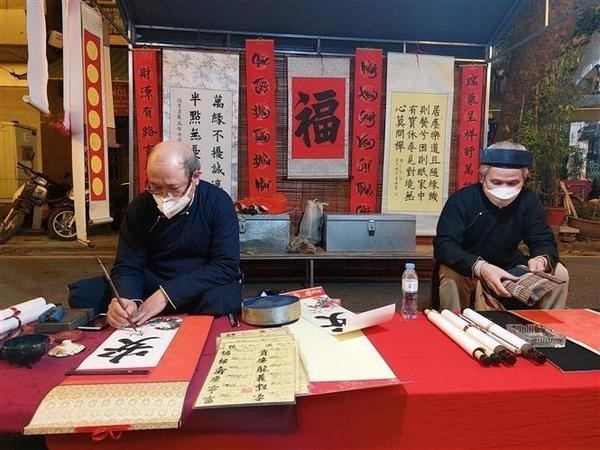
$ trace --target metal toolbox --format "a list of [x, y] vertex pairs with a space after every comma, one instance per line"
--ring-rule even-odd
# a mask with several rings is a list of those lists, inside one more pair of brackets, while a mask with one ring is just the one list
[[378, 251], [389, 252], [398, 251], [407, 252], [414, 251], [416, 240], [416, 219], [415, 215], [394, 214], [353, 215], [340, 214], [325, 214], [323, 237], [323, 247], [327, 252]]
[[290, 236], [290, 218], [289, 214], [266, 215], [254, 215], [238, 214], [239, 227], [240, 249], [241, 253], [285, 253]]

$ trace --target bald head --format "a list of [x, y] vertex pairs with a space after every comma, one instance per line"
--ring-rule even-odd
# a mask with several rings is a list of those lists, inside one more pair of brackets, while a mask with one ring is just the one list
[[195, 185], [199, 179], [200, 162], [189, 145], [181, 142], [171, 141], [165, 141], [154, 146], [148, 158], [147, 165], [147, 171], [148, 181], [154, 191], [164, 188], [168, 191], [175, 187], [187, 186], [190, 179], [195, 180]]

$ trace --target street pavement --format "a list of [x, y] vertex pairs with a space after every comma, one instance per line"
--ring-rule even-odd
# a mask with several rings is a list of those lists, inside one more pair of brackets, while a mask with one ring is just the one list
[[[66, 303], [68, 299], [66, 285], [74, 280], [102, 275], [94, 256], [98, 254], [109, 267], [113, 262], [117, 240], [116, 233], [100, 233], [89, 238], [95, 247], [89, 247], [76, 241], [70, 242], [53, 241], [40, 234], [27, 234], [16, 236], [9, 242], [0, 246], [0, 307], [6, 307], [41, 295], [49, 301]], [[569, 270], [571, 280], [568, 306], [572, 308], [600, 308], [600, 253], [596, 249], [597, 243], [577, 243], [566, 249], [561, 248], [563, 262]], [[377, 276], [372, 281], [356, 280], [317, 280], [331, 297], [342, 299], [346, 307], [357, 312], [400, 301], [400, 288], [399, 279]], [[302, 287], [302, 274], [290, 280], [281, 279], [274, 271], [272, 280], [264, 276], [259, 281], [250, 279], [245, 283], [244, 296], [254, 296], [261, 289], [298, 289]], [[419, 306], [422, 310], [429, 305], [429, 280], [421, 280], [419, 291]]]

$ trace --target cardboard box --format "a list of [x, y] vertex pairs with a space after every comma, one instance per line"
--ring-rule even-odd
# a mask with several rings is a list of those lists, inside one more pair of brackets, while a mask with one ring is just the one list
[[238, 214], [240, 245], [240, 251], [244, 253], [285, 253], [290, 236], [290, 219], [289, 214], [267, 215], [252, 215]]
[[325, 214], [323, 237], [323, 247], [328, 252], [366, 252], [370, 251], [391, 252], [410, 252], [415, 250], [416, 238], [416, 219], [415, 215], [394, 214], [350, 215], [342, 214]]

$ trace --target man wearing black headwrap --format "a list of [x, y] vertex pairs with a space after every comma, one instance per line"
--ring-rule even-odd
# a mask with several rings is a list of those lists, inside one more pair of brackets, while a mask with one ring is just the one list
[[[566, 282], [543, 297], [536, 306], [543, 309], [558, 309], [565, 308], [568, 292], [568, 272], [560, 262], [553, 232], [546, 223], [544, 210], [536, 194], [525, 186], [532, 155], [521, 145], [510, 142], [501, 142], [492, 145], [481, 152], [479, 172], [480, 182], [457, 191], [447, 201], [438, 222], [436, 236], [434, 240], [434, 255], [440, 266], [440, 307], [455, 310], [461, 310], [469, 305], [472, 293], [475, 292], [475, 308], [480, 309], [497, 309], [514, 306], [508, 300], [510, 294], [502, 284], [502, 280], [517, 280], [507, 271], [519, 264], [527, 265], [530, 271], [547, 272]], [[488, 297], [482, 293], [481, 279], [494, 295]], [[518, 247], [522, 240], [529, 248], [529, 255], [524, 255]]]

